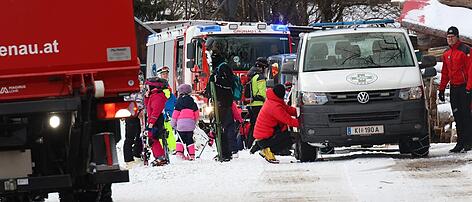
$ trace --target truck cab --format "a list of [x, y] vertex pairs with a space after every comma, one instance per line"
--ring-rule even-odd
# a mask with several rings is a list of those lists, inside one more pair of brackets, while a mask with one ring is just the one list
[[359, 145], [374, 145], [399, 143], [400, 153], [410, 153], [414, 156], [421, 157], [427, 156], [429, 152], [429, 139], [427, 119], [427, 112], [422, 77], [434, 76], [437, 72], [432, 68], [425, 69], [423, 76], [420, 68], [433, 66], [436, 61], [426, 60], [419, 66], [413, 47], [407, 34], [403, 29], [378, 27], [376, 28], [350, 28], [323, 30], [305, 34], [300, 42], [296, 64], [284, 66], [282, 72], [294, 75], [296, 81], [295, 92], [296, 104], [300, 111], [300, 122], [299, 135], [297, 139], [295, 155], [301, 161], [315, 161], [320, 148]]

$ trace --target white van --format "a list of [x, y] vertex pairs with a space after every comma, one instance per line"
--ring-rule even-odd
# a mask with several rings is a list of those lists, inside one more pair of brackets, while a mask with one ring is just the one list
[[403, 29], [395, 28], [382, 28], [356, 28], [324, 30], [305, 34], [300, 42], [297, 58], [297, 65], [287, 65], [282, 68], [282, 73], [295, 75], [296, 85], [295, 90], [296, 104], [300, 111], [300, 120], [299, 137], [296, 143], [295, 156], [302, 161], [313, 161], [317, 158], [318, 148], [329, 147], [360, 145], [371, 145], [391, 143], [399, 143], [400, 153], [410, 153], [414, 156], [423, 157], [429, 154], [429, 136], [422, 78], [436, 75], [434, 68], [426, 68], [422, 76], [420, 68], [431, 67], [435, 65], [435, 59], [427, 56], [421, 66], [416, 59], [414, 50], [407, 34]]

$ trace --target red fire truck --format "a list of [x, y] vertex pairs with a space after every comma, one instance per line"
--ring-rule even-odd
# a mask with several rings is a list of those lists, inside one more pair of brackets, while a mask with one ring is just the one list
[[228, 22], [206, 21], [167, 21], [165, 22], [151, 22], [145, 23], [152, 28], [161, 30], [160, 32], [149, 36], [147, 46], [148, 46], [147, 65], [147, 77], [155, 77], [158, 69], [162, 66], [167, 66], [172, 70], [170, 73], [170, 85], [175, 87], [183, 83], [192, 84], [196, 96], [199, 101], [200, 109], [204, 112], [212, 108], [207, 108], [204, 99], [198, 94], [205, 89], [210, 73], [210, 69], [207, 60], [205, 45], [206, 39], [210, 37], [220, 42], [223, 46], [224, 52], [228, 63], [236, 74], [240, 76], [243, 81], [247, 72], [254, 64], [257, 57], [267, 57], [272, 55], [283, 54], [292, 52], [292, 43], [289, 31], [287, 25], [278, 25], [274, 24], [270, 25], [260, 22], [256, 23], [248, 22]]
[[0, 88], [0, 201], [39, 201], [51, 192], [60, 192], [61, 201], [103, 201], [111, 199], [110, 183], [129, 181], [128, 172], [119, 168], [115, 146], [121, 136], [119, 119], [134, 116], [137, 110], [136, 103], [124, 101], [123, 97], [139, 90], [138, 72], [139, 64], [136, 54], [136, 44], [132, 1], [127, 0], [83, 1], [72, 3], [68, 1], [52, 0], [42, 1], [0, 1], [0, 8]]

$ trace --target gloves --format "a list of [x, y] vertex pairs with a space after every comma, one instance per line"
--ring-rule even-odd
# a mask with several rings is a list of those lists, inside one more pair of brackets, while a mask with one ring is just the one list
[[439, 91], [438, 97], [440, 101], [444, 102], [445, 100], [444, 91]]

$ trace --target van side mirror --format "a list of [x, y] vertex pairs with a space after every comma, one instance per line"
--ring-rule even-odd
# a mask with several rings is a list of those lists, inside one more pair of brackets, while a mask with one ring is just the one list
[[284, 74], [292, 75], [296, 75], [298, 72], [299, 71], [295, 70], [295, 65], [293, 61], [292, 62], [288, 62], [283, 64], [282, 67], [281, 73]]
[[433, 77], [437, 75], [437, 72], [435, 68], [433, 67], [429, 67], [422, 70], [422, 77], [424, 78], [428, 78]]
[[187, 54], [187, 58], [191, 60], [194, 59], [195, 59], [195, 42], [190, 42], [192, 43], [188, 43], [187, 46], [186, 52]]
[[436, 58], [435, 56], [427, 55], [423, 55], [421, 61], [421, 63], [419, 65], [420, 69], [422, 69], [430, 67], [434, 67], [437, 63]]

